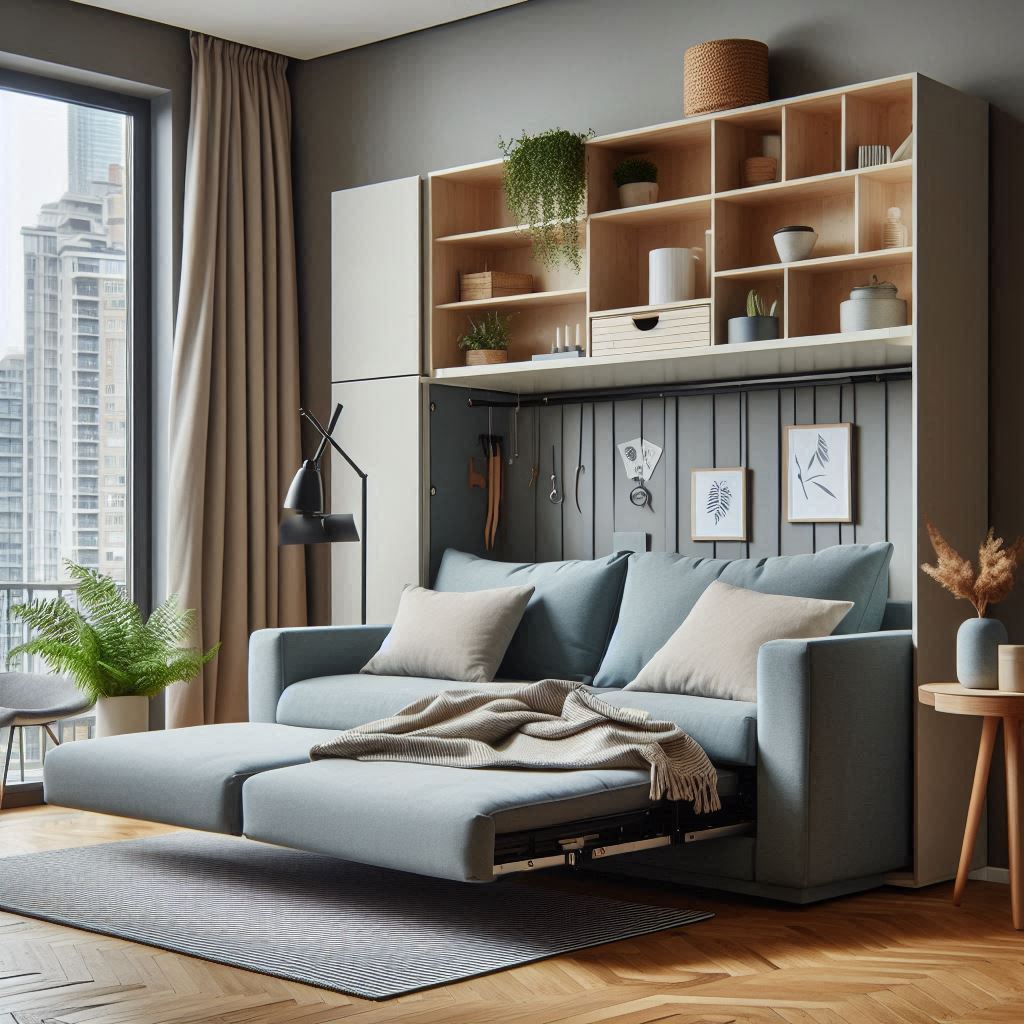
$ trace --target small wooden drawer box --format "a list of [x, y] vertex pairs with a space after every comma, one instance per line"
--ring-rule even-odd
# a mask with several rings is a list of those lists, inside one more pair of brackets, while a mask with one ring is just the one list
[[529, 274], [487, 271], [460, 275], [460, 301], [468, 301], [529, 293], [533, 292], [533, 277]]
[[591, 322], [592, 356], [596, 358], [644, 353], [671, 352], [686, 348], [711, 345], [710, 303], [661, 309], [646, 314], [594, 317]]

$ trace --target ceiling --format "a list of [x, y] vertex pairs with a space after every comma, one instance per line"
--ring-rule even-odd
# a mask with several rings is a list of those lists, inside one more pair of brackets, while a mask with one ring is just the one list
[[79, 3], [205, 33], [305, 60], [356, 47], [520, 3], [525, 0], [287, 0], [107, 0], [75, 0]]

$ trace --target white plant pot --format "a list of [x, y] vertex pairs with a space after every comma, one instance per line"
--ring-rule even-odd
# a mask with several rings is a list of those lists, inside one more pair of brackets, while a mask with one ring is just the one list
[[634, 182], [619, 186], [620, 207], [628, 208], [657, 202], [658, 194], [658, 184], [654, 182]]
[[149, 721], [149, 699], [144, 696], [122, 696], [110, 698], [100, 698], [96, 705], [96, 734], [98, 738], [148, 731]]
[[701, 248], [672, 248], [652, 249], [649, 254], [649, 305], [664, 305], [695, 298], [695, 264], [702, 254]]

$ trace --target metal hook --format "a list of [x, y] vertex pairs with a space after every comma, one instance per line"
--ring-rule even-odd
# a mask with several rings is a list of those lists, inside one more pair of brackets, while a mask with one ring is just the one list
[[551, 490], [549, 494], [549, 501], [554, 504], [561, 504], [564, 500], [564, 495], [559, 493], [555, 454], [555, 446], [552, 444], [552, 472], [550, 478], [551, 486]]

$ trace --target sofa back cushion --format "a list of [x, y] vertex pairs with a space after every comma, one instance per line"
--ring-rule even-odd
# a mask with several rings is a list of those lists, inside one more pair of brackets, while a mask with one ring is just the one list
[[841, 634], [878, 631], [885, 609], [892, 544], [884, 543], [834, 546], [813, 554], [734, 560], [711, 559], [661, 553], [631, 555], [618, 619], [608, 650], [593, 684], [599, 687], [622, 687], [630, 683], [676, 631], [710, 583], [719, 579], [734, 586], [771, 594], [853, 602], [853, 607], [833, 632]]
[[433, 587], [438, 591], [472, 591], [515, 586], [534, 586], [534, 591], [498, 671], [498, 678], [525, 680], [557, 678], [590, 682], [599, 668], [613, 628], [625, 578], [628, 554], [622, 553], [591, 561], [578, 560], [530, 564], [497, 562], [450, 549], [445, 552]]
[[362, 669], [362, 673], [375, 675], [425, 677], [465, 682], [489, 682], [493, 680], [534, 589], [530, 586], [497, 588], [469, 593], [437, 592], [418, 587], [407, 587], [402, 594], [394, 625], [380, 648]]

